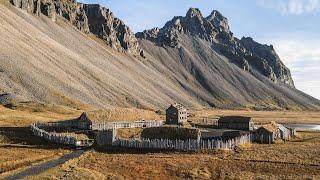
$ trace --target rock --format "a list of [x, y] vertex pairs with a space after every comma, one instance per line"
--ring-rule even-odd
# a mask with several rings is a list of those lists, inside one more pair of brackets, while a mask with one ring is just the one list
[[11, 3], [15, 6], [19, 8], [23, 7], [22, 6], [21, 2], [22, 4], [22, 0], [12, 0]]
[[215, 10], [205, 19], [208, 21], [217, 29], [221, 32], [231, 33], [230, 30], [227, 18], [226, 18], [219, 12]]
[[88, 23], [88, 19], [85, 12], [82, 4], [80, 5], [79, 5], [76, 9], [74, 17], [73, 24], [80, 30], [85, 33], [90, 33], [90, 31]]
[[144, 56], [144, 52], [140, 47], [134, 33], [129, 29], [129, 27], [124, 24], [124, 22], [114, 16], [110, 10], [99, 5], [84, 4], [83, 7], [87, 17], [88, 17], [88, 25], [91, 33], [96, 35], [105, 41], [107, 45], [119, 51], [124, 51], [131, 54], [138, 56]]
[[293, 87], [294, 87], [294, 83], [291, 74], [290, 70], [284, 65], [280, 58], [275, 51], [272, 45], [269, 46], [260, 44], [254, 41], [252, 38], [248, 37], [247, 38], [243, 37], [240, 41], [241, 45], [243, 46], [254, 55], [266, 60], [266, 66], [269, 66], [273, 72], [272, 74], [271, 72], [271, 77], [278, 80], [283, 83], [287, 84]]
[[50, 0], [44, 0], [46, 1], [41, 1], [41, 13], [48, 17], [53, 21], [56, 21], [56, 11], [54, 2]]
[[38, 16], [42, 15], [41, 14], [41, 0], [34, 0], [33, 2], [34, 6], [33, 13]]
[[159, 32], [160, 31], [159, 28], [154, 28], [148, 31], [148, 30], [143, 31], [145, 32], [140, 32], [136, 34], [136, 37], [140, 38], [143, 39], [141, 38], [147, 39], [154, 42], [155, 41], [157, 40]]

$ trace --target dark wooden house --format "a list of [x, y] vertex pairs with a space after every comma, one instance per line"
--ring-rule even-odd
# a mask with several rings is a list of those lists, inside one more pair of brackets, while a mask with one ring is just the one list
[[100, 146], [108, 145], [112, 145], [112, 143], [115, 139], [117, 134], [117, 130], [115, 129], [111, 130], [97, 131], [94, 132], [95, 136], [96, 144]]
[[176, 104], [172, 104], [166, 111], [166, 124], [176, 125], [185, 123], [186, 121], [187, 123], [187, 118], [188, 114], [187, 113], [187, 109], [183, 106], [181, 104], [175, 103]]
[[218, 127], [224, 129], [233, 129], [237, 130], [250, 131], [254, 130], [254, 123], [252, 118], [251, 117], [235, 116], [223, 116], [225, 117], [221, 117], [218, 121]]
[[103, 124], [104, 122], [108, 121], [109, 115], [110, 117], [110, 113], [109, 111], [101, 110], [96, 110], [98, 111], [94, 111], [86, 112], [82, 113], [80, 117], [76, 120], [76, 125], [78, 129], [91, 130], [97, 130], [95, 126], [95, 125], [99, 124]]
[[234, 139], [234, 138], [249, 134], [251, 132], [238, 130], [234, 130], [216, 129], [203, 129], [201, 132], [201, 139], [208, 140], [216, 139], [217, 140], [225, 140]]
[[79, 117], [74, 125], [77, 126], [78, 129], [91, 130], [92, 128], [93, 121], [92, 120], [87, 113], [82, 113], [80, 117]]
[[268, 125], [264, 125], [257, 129], [254, 133], [255, 141], [259, 143], [270, 144], [274, 143], [274, 141], [281, 138], [281, 136], [280, 129], [276, 126], [273, 124], [266, 124]]

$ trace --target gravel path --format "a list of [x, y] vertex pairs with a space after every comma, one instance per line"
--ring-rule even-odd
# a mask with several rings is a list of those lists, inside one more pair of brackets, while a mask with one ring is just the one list
[[69, 154], [63, 156], [58, 159], [53, 160], [49, 161], [36, 165], [32, 166], [21, 172], [19, 172], [13, 175], [3, 178], [6, 180], [10, 180], [21, 179], [31, 176], [37, 175], [45, 171], [58, 166], [65, 163], [65, 162], [79, 157], [86, 151], [82, 150], [77, 150]]

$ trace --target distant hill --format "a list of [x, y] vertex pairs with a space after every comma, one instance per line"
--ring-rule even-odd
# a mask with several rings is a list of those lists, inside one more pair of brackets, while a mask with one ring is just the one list
[[281, 61], [272, 46], [262, 45], [249, 38], [236, 39], [230, 30], [227, 19], [217, 11], [213, 11], [208, 17], [204, 17], [198, 9], [191, 8], [185, 17], [175, 17], [162, 28], [156, 28], [135, 34], [120, 20], [114, 16], [110, 10], [99, 5], [87, 5], [68, 0], [14, 0], [0, 3], [0, 94], [10, 94], [26, 101], [37, 101], [47, 103], [53, 103], [77, 108], [85, 104], [100, 108], [115, 106], [149, 108], [157, 109], [166, 107], [170, 103], [177, 101], [184, 104], [190, 108], [213, 107], [230, 109], [237, 108], [272, 109], [303, 109], [314, 110], [320, 108], [320, 101], [296, 89], [289, 70]]

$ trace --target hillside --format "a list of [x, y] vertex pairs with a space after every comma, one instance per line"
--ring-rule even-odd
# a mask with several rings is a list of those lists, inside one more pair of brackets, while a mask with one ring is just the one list
[[[15, 96], [24, 98], [24, 101], [39, 101], [77, 107], [81, 104], [88, 104], [95, 107], [124, 106], [134, 106], [142, 108], [165, 106], [171, 101], [173, 97], [187, 103], [190, 97], [182, 89], [178, 89], [173, 83], [149, 66], [147, 60], [142, 61], [110, 48], [97, 38], [83, 33], [73, 26], [62, 17], [57, 17], [56, 23], [45, 16], [38, 17], [23, 10], [16, 8], [9, 4], [4, 5], [0, 5], [0, 67], [1, 71], [0, 76], [0, 89], [1, 93], [8, 93], [15, 94]], [[197, 105], [196, 101], [190, 101], [189, 105]]]
[[[319, 109], [320, 101], [295, 89], [294, 84], [289, 71], [284, 65], [274, 51], [272, 46], [261, 45], [248, 38], [239, 39], [234, 38], [226, 23], [218, 22], [225, 26], [212, 36], [217, 31], [207, 17], [205, 21], [201, 14], [193, 9], [188, 12], [186, 17], [180, 17], [181, 26], [176, 24], [176, 20], [168, 22], [165, 28], [142, 32], [136, 35], [120, 20], [113, 15], [111, 11], [98, 5], [85, 5], [71, 1], [14, 0], [13, 5], [6, 1], [0, 4], [0, 94], [8, 94], [22, 101], [38, 101], [80, 108], [87, 105], [97, 108], [116, 106], [160, 109], [177, 100], [190, 108], [198, 108], [206, 106], [222, 108], [289, 109]], [[194, 19], [193, 13], [199, 13], [196, 17], [193, 27], [197, 27], [199, 18], [203, 24], [197, 29], [192, 30], [183, 23], [189, 15]], [[221, 38], [226, 32], [230, 33], [227, 37]]]

